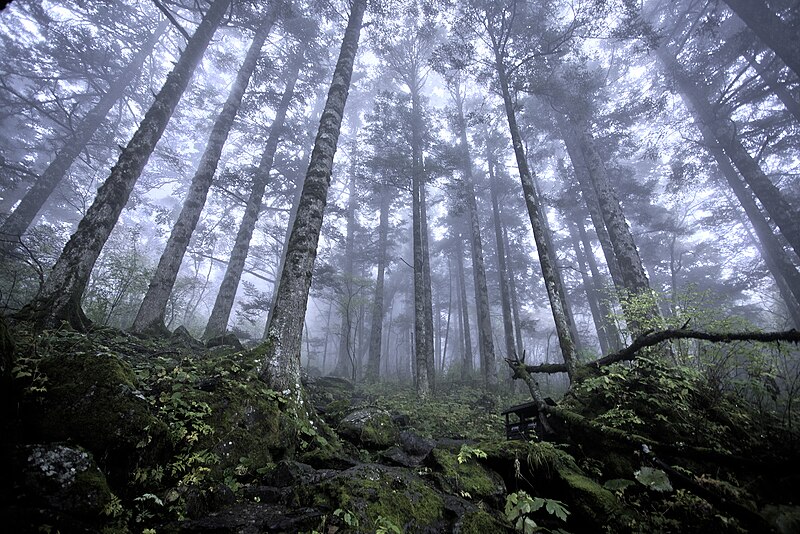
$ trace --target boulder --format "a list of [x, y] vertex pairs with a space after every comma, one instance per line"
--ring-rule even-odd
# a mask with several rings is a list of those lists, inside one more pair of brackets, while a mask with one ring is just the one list
[[228, 347], [232, 347], [236, 350], [243, 350], [243, 346], [237, 336], [231, 333], [226, 333], [226, 334], [208, 339], [205, 344], [206, 348], [211, 348], [223, 346]]
[[391, 416], [387, 411], [369, 407], [352, 411], [345, 415], [340, 422], [337, 430], [340, 436], [354, 444], [369, 449], [376, 450], [388, 447], [396, 443], [399, 437], [399, 432], [392, 422]]

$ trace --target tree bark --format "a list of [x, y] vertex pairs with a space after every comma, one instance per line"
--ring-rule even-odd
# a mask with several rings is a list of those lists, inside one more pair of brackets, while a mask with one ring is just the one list
[[794, 117], [795, 121], [800, 122], [800, 104], [790, 92], [784, 83], [780, 82], [776, 73], [771, 70], [769, 66], [759, 62], [755, 53], [751, 55], [746, 56], [747, 61], [756, 71], [769, 88], [779, 99], [783, 104], [786, 110]]
[[231, 0], [215, 0], [190, 40], [131, 140], [121, 154], [109, 177], [98, 190], [96, 198], [65, 247], [35, 299], [22, 310], [22, 314], [33, 318], [39, 327], [59, 327], [61, 320], [67, 320], [74, 328], [83, 329], [88, 325], [88, 320], [83, 313], [80, 301], [95, 263], [155, 146], [162, 134], [178, 102], [183, 94], [215, 31], [225, 14]]
[[65, 145], [57, 152], [53, 160], [25, 194], [18, 205], [0, 227], [0, 252], [6, 253], [12, 250], [33, 222], [55, 189], [61, 182], [75, 160], [84, 149], [92, 137], [102, 125], [113, 106], [123, 95], [135, 77], [139, 75], [145, 61], [150, 55], [168, 26], [168, 21], [162, 21], [152, 35], [143, 45], [131, 62], [124, 69], [108, 90], [86, 116]]
[[225, 273], [203, 336], [207, 339], [223, 335], [227, 331], [227, 326], [244, 267], [253, 233], [260, 214], [264, 194], [269, 180], [276, 151], [284, 127], [285, 119], [294, 96], [294, 90], [302, 62], [299, 56], [291, 61], [286, 77], [286, 87], [277, 109], [263, 153], [253, 179], [253, 184]]
[[585, 294], [587, 299], [600, 346], [602, 355], [610, 352], [609, 342], [605, 327], [604, 321], [600, 311], [596, 293], [594, 291], [594, 284], [588, 272], [584, 254], [582, 250], [574, 223], [569, 220], [567, 224], [573, 249], [576, 256], [577, 265], [580, 272]]
[[561, 351], [570, 379], [574, 380], [575, 360], [575, 349], [562, 299], [563, 288], [559, 287], [557, 281], [555, 262], [550, 249], [547, 244], [545, 222], [539, 208], [531, 172], [528, 166], [520, 132], [517, 124], [504, 62], [498, 45], [494, 44], [495, 66], [503, 97], [504, 106], [514, 149], [525, 201], [535, 240], [544, 282], [551, 308]]
[[270, 13], [269, 18], [256, 32], [243, 62], [234, 81], [226, 101], [212, 128], [207, 145], [194, 176], [183, 206], [165, 247], [133, 324], [132, 331], [140, 333], [150, 332], [161, 333], [165, 332], [164, 317], [167, 303], [175, 283], [184, 256], [203, 209], [222, 151], [239, 109], [244, 95], [255, 68], [263, 46], [275, 19], [275, 15]]
[[490, 190], [498, 267], [498, 274], [500, 291], [506, 353], [505, 358], [514, 358], [516, 354], [511, 304], [505, 246], [503, 235], [503, 227], [501, 221], [500, 214], [498, 188], [498, 179], [495, 175], [494, 169], [495, 165], [494, 156], [487, 141], [487, 159], [490, 184]]
[[302, 386], [300, 380], [300, 345], [303, 325], [324, 211], [327, 201], [333, 162], [350, 85], [367, 0], [354, 0], [340, 50], [307, 173], [297, 214], [293, 225], [283, 269], [265, 342], [255, 349], [254, 354], [262, 358], [259, 375], [271, 388], [284, 394], [289, 399], [289, 412], [307, 415], [312, 408], [304, 404]]
[[782, 59], [785, 64], [800, 78], [800, 42], [797, 38], [797, 32], [786, 24], [779, 16], [770, 9], [765, 0], [725, 0], [732, 11], [738, 15], [753, 32]]
[[509, 285], [512, 313], [515, 333], [516, 353], [518, 357], [523, 354], [524, 350], [521, 321], [516, 284], [516, 278], [511, 259], [511, 251], [506, 228], [503, 228], [503, 239], [506, 252], [507, 262], [507, 272], [509, 281]]
[[378, 233], [378, 248], [377, 277], [373, 302], [368, 360], [366, 368], [365, 379], [367, 383], [374, 383], [379, 380], [380, 374], [382, 330], [384, 313], [384, 297], [385, 271], [387, 260], [388, 238], [388, 220], [390, 204], [390, 197], [387, 184], [381, 184], [379, 196], [381, 200]]
[[456, 259], [457, 275], [459, 287], [459, 301], [461, 322], [460, 325], [462, 329], [464, 348], [462, 352], [463, 360], [463, 364], [461, 370], [461, 380], [465, 382], [470, 378], [474, 368], [474, 358], [472, 350], [471, 334], [468, 305], [467, 300], [466, 281], [463, 264], [464, 260], [463, 241], [462, 235], [458, 232], [455, 236], [456, 242]]

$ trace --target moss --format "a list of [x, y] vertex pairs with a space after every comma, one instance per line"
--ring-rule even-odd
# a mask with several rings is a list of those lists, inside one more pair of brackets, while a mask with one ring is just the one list
[[558, 471], [558, 477], [566, 486], [567, 498], [561, 499], [569, 504], [569, 508], [572, 513], [570, 525], [573, 525], [572, 518], [581, 523], [583, 527], [599, 528], [604, 525], [612, 525], [615, 531], [624, 531], [629, 528], [630, 520], [629, 513], [612, 493], [591, 479], [571, 469], [561, 468]]
[[449, 451], [435, 447], [431, 453], [429, 463], [434, 470], [433, 475], [442, 490], [448, 493], [464, 496], [466, 492], [472, 499], [488, 499], [497, 501], [505, 492], [505, 485], [502, 478], [496, 473], [483, 467], [476, 459], [472, 458], [463, 463], [459, 463], [456, 455]]
[[463, 534], [480, 534], [504, 532], [513, 532], [513, 530], [496, 519], [485, 511], [479, 509], [474, 511], [466, 513], [460, 522], [460, 532]]
[[437, 523], [443, 516], [443, 501], [440, 495], [428, 486], [420, 479], [405, 470], [372, 464], [365, 464], [347, 470], [315, 486], [299, 489], [300, 500], [316, 506], [324, 506], [333, 509], [339, 508], [350, 511], [359, 517], [360, 528], [370, 533], [372, 526], [380, 516], [407, 531], [421, 530]]

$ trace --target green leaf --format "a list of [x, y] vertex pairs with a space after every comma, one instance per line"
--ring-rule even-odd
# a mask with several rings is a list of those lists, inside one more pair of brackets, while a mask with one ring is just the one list
[[635, 476], [636, 480], [650, 489], [659, 492], [668, 492], [673, 490], [667, 474], [661, 470], [648, 467], [644, 467], [640, 470], [635, 472]]
[[562, 502], [556, 500], [548, 499], [546, 503], [546, 510], [549, 514], [554, 515], [563, 521], [566, 521], [568, 516], [570, 512], [566, 508]]
[[619, 492], [624, 492], [629, 486], [635, 485], [634, 481], [627, 479], [613, 479], [606, 481], [602, 486], [610, 491]]

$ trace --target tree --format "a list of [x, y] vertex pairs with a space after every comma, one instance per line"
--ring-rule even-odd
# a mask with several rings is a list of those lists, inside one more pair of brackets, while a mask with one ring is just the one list
[[134, 78], [140, 74], [145, 60], [149, 57], [168, 26], [168, 21], [162, 21], [102, 97], [86, 115], [73, 134], [56, 154], [52, 161], [25, 194], [20, 202], [0, 227], [0, 251], [7, 253], [11, 250], [33, 222], [50, 196], [63, 179], [72, 164], [104, 122], [109, 112], [117, 101], [122, 97]]
[[164, 317], [169, 297], [175, 283], [181, 263], [199, 219], [224, 146], [261, 53], [262, 48], [275, 19], [275, 12], [273, 9], [266, 19], [256, 31], [244, 60], [238, 71], [228, 96], [213, 126], [204, 152], [199, 163], [183, 206], [165, 247], [132, 327], [133, 332], [160, 332], [164, 330]]
[[153, 149], [161, 136], [196, 67], [203, 55], [216, 29], [223, 19], [231, 0], [214, 0], [190, 40], [131, 140], [122, 152], [109, 177], [99, 189], [96, 198], [65, 247], [37, 296], [19, 313], [33, 318], [39, 327], [57, 327], [63, 319], [78, 329], [86, 328], [88, 321], [81, 309], [81, 297], [87, 285], [92, 269]]
[[277, 290], [274, 306], [267, 329], [267, 338], [253, 353], [262, 359], [258, 375], [275, 390], [283, 393], [290, 403], [289, 410], [301, 416], [308, 413], [309, 408], [304, 405], [302, 387], [300, 380], [300, 355], [303, 323], [330, 181], [332, 166], [347, 98], [367, 0], [354, 0], [351, 9], [318, 132], [305, 180], [296, 217], [292, 228], [284, 264]]
[[796, 37], [796, 29], [792, 28], [771, 9], [766, 0], [723, 0], [732, 9], [759, 38], [771, 48], [796, 75], [800, 78], [800, 43]]
[[222, 335], [226, 332], [228, 322], [249, 250], [252, 237], [261, 209], [263, 198], [270, 176], [278, 144], [284, 129], [284, 124], [290, 105], [295, 97], [294, 90], [302, 63], [302, 53], [298, 52], [289, 62], [285, 76], [286, 86], [274, 118], [257, 168], [254, 172], [252, 185], [243, 216], [241, 220], [228, 264], [203, 336], [207, 340]]

